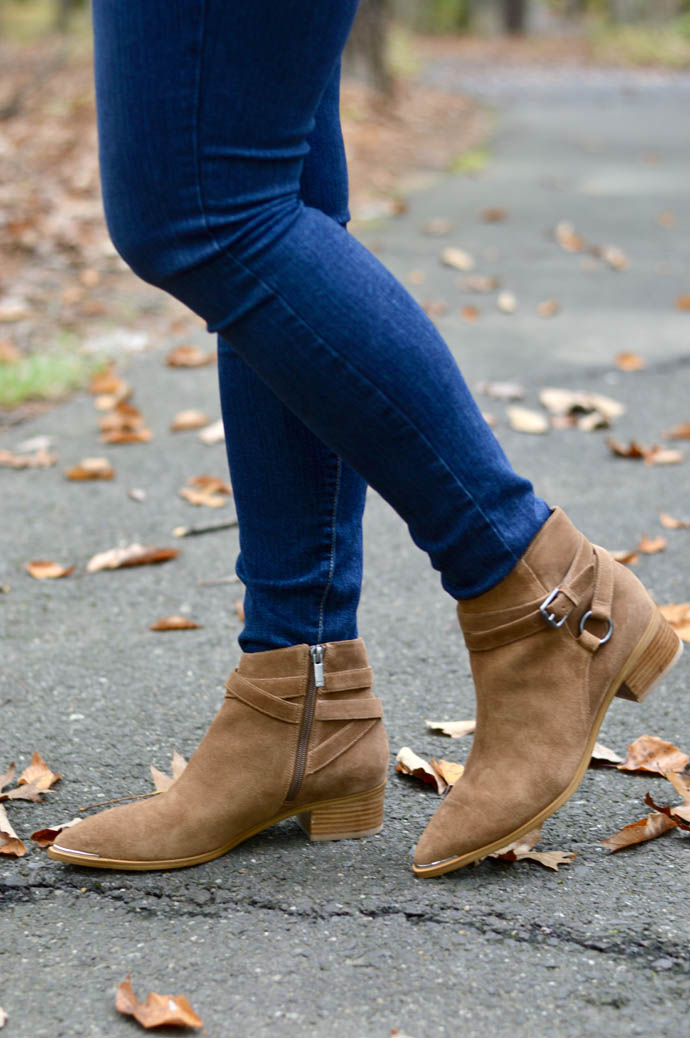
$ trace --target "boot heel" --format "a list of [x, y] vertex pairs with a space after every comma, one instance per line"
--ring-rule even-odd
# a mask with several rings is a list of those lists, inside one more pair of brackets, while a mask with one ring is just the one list
[[676, 633], [661, 614], [657, 613], [653, 622], [652, 634], [646, 647], [642, 650], [625, 676], [616, 694], [619, 697], [640, 702], [650, 693], [657, 684], [673, 667], [683, 651], [683, 645]]
[[372, 791], [344, 798], [317, 807], [297, 815], [297, 822], [312, 841], [322, 841], [364, 837], [380, 832], [383, 824], [384, 800], [385, 784]]

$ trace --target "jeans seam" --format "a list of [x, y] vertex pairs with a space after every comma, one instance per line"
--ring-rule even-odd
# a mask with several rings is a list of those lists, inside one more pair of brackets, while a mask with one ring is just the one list
[[329, 552], [329, 567], [326, 581], [319, 609], [319, 614], [317, 642], [321, 641], [323, 637], [325, 604], [330, 590], [332, 586], [335, 569], [337, 526], [337, 513], [341, 480], [342, 462], [340, 457], [336, 455], [336, 479], [331, 512], [331, 532]]
[[207, 0], [201, 0], [202, 16], [200, 20], [199, 59], [195, 88], [196, 92], [193, 143], [195, 158], [196, 184], [201, 216], [210, 241], [215, 247], [219, 257], [226, 263], [233, 263], [244, 271], [264, 288], [336, 359], [383, 398], [387, 403], [420, 438], [477, 510], [509, 555], [517, 561], [519, 557], [505, 540], [481, 507], [468, 491], [463, 483], [434, 448], [423, 432], [409, 416], [374, 383], [348, 359], [334, 349], [278, 291], [218, 241], [208, 220], [204, 200], [199, 142], [199, 127], [201, 96], [201, 68], [205, 35]]

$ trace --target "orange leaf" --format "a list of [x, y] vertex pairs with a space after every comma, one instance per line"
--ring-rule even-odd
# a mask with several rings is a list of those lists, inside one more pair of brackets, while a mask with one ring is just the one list
[[667, 541], [662, 535], [655, 538], [651, 538], [644, 534], [637, 546], [637, 550], [645, 554], [654, 554], [663, 551], [667, 546]]
[[131, 1015], [146, 1029], [162, 1026], [173, 1026], [199, 1028], [203, 1027], [203, 1022], [192, 1009], [191, 1005], [184, 996], [149, 993], [144, 1002], [140, 1001], [133, 991], [129, 975], [119, 986], [116, 993], [115, 1006], [118, 1011], [126, 1015]]
[[167, 354], [165, 362], [167, 366], [185, 368], [204, 366], [216, 362], [216, 354], [212, 352], [207, 353], [203, 351], [198, 347], [193, 345], [182, 345], [173, 349]]
[[676, 519], [664, 512], [659, 512], [660, 523], [666, 528], [671, 529], [690, 529], [690, 520], [684, 520]]
[[673, 439], [690, 439], [690, 422], [685, 422], [680, 423], [664, 434], [666, 438]]
[[13, 781], [15, 772], [15, 763], [11, 762], [7, 771], [7, 772], [0, 776], [0, 793], [4, 788], [5, 786], [10, 784]]
[[208, 425], [210, 420], [202, 410], [189, 409], [178, 412], [175, 416], [170, 426], [170, 431], [187, 431], [202, 428]]
[[464, 320], [471, 322], [476, 321], [480, 313], [479, 310], [476, 306], [471, 305], [467, 305], [462, 308], [461, 315]]
[[429, 762], [436, 772], [441, 776], [448, 786], [452, 786], [460, 779], [464, 772], [464, 766], [458, 763], [449, 761], [442, 759], [433, 759]]
[[690, 831], [690, 804], [670, 806], [661, 806], [656, 804], [651, 796], [648, 792], [645, 796], [645, 803], [656, 811], [668, 818], [678, 827], [686, 831]]
[[509, 214], [505, 208], [501, 207], [489, 207], [481, 211], [480, 218], [485, 222], [501, 222], [507, 219]]
[[83, 459], [78, 465], [65, 471], [65, 475], [68, 480], [78, 481], [97, 480], [109, 480], [113, 478], [114, 474], [114, 470], [106, 458], [98, 457], [89, 457]]
[[0, 855], [5, 855], [15, 857], [23, 857], [26, 853], [26, 847], [16, 834], [10, 823], [4, 808], [0, 803]]
[[635, 440], [631, 440], [628, 447], [611, 437], [610, 436], [607, 440], [607, 444], [612, 452], [617, 456], [626, 458], [643, 459], [647, 450], [641, 446]]
[[675, 304], [677, 309], [684, 311], [690, 311], [690, 294], [682, 294], [676, 298]]
[[656, 812], [624, 827], [619, 831], [601, 842], [612, 854], [613, 853], [630, 846], [653, 839], [674, 828], [678, 825], [663, 813]]
[[0, 449], [0, 468], [4, 467], [16, 469], [33, 468], [46, 468], [55, 465], [57, 461], [57, 454], [44, 449], [38, 450], [32, 454], [28, 453], [24, 454], [18, 453], [14, 453], [8, 450]]
[[54, 825], [36, 831], [31, 834], [31, 840], [38, 844], [42, 849], [52, 845], [62, 831], [82, 822], [82, 818], [75, 818], [67, 822]]
[[153, 437], [152, 431], [146, 428], [135, 430], [114, 430], [110, 432], [102, 433], [99, 439], [104, 444], [116, 445], [121, 444], [144, 443], [150, 442]]
[[185, 616], [167, 616], [158, 620], [150, 625], [150, 630], [155, 631], [186, 630], [184, 629], [199, 629], [200, 625]]
[[554, 299], [548, 299], [538, 303], [537, 308], [537, 312], [540, 317], [545, 318], [554, 316], [561, 310], [561, 305], [559, 301]]
[[635, 353], [623, 351], [616, 354], [616, 364], [619, 369], [626, 372], [639, 371], [645, 369], [645, 361], [641, 356]]
[[59, 780], [62, 776], [52, 772], [38, 751], [34, 751], [31, 763], [22, 773], [17, 781], [18, 785], [31, 784], [35, 785], [38, 789], [47, 790]]
[[644, 460], [647, 465], [677, 464], [682, 462], [684, 458], [683, 453], [679, 450], [654, 445], [647, 450]]
[[74, 570], [74, 566], [64, 567], [57, 563], [46, 560], [34, 560], [36, 561], [27, 562], [24, 567], [32, 577], [38, 580], [63, 578], [71, 574]]
[[87, 564], [86, 569], [90, 573], [106, 569], [114, 569], [130, 567], [141, 565], [158, 564], [176, 558], [180, 553], [179, 549], [144, 546], [135, 543], [126, 547], [112, 549], [98, 554], [92, 557]]
[[631, 566], [637, 564], [639, 561], [639, 553], [633, 551], [620, 550], [622, 551], [611, 551], [610, 554], [615, 560], [622, 564]]
[[629, 745], [626, 760], [617, 766], [619, 770], [662, 774], [667, 771], [683, 771], [690, 760], [690, 755], [684, 753], [672, 744], [654, 736], [643, 735]]
[[677, 604], [663, 605], [659, 607], [661, 612], [674, 629], [683, 642], [690, 642], [690, 603]]

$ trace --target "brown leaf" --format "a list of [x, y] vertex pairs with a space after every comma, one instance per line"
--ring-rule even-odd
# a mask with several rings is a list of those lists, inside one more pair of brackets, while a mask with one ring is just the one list
[[150, 442], [153, 437], [153, 432], [147, 427], [136, 430], [124, 430], [120, 431], [116, 430], [109, 432], [102, 433], [99, 439], [103, 444], [119, 445]]
[[651, 538], [644, 534], [637, 546], [637, 550], [645, 554], [654, 554], [663, 551], [667, 546], [667, 540], [661, 536]]
[[180, 550], [172, 548], [159, 548], [151, 546], [143, 546], [135, 543], [126, 547], [113, 549], [97, 554], [90, 559], [86, 567], [87, 572], [91, 573], [106, 569], [115, 569], [143, 565], [162, 563], [175, 558], [179, 555]]
[[568, 864], [574, 860], [577, 852], [550, 851], [538, 852], [532, 849], [541, 841], [541, 828], [529, 832], [517, 840], [489, 856], [507, 862], [515, 862], [523, 860], [533, 861], [557, 872], [560, 865]]
[[690, 755], [684, 753], [672, 744], [654, 736], [643, 735], [629, 745], [626, 760], [621, 764], [617, 765], [618, 770], [663, 774], [668, 771], [683, 771], [690, 760]]
[[690, 520], [684, 520], [676, 519], [664, 512], [659, 512], [660, 523], [666, 528], [671, 529], [690, 529]]
[[622, 351], [616, 355], [616, 366], [621, 370], [627, 372], [639, 371], [645, 369], [645, 361], [641, 356], [633, 352]]
[[151, 764], [150, 768], [155, 788], [157, 792], [165, 792], [182, 773], [187, 765], [187, 761], [175, 749], [171, 762], [171, 769], [172, 773], [170, 776], [160, 771]]
[[683, 311], [690, 311], [690, 294], [683, 294], [678, 296], [675, 302], [676, 308]]
[[123, 399], [123, 395], [124, 391], [129, 389], [126, 382], [117, 374], [114, 365], [109, 365], [106, 371], [94, 374], [91, 378], [89, 383], [88, 390], [91, 394], [96, 396], [105, 395]]
[[150, 630], [155, 631], [161, 631], [197, 629], [202, 626], [187, 617], [171, 615], [160, 619], [150, 625]]
[[627, 446], [614, 439], [612, 436], [607, 439], [607, 444], [612, 452], [617, 456], [627, 458], [644, 459], [646, 455], [647, 449], [643, 447], [634, 440], [631, 440]]
[[23, 784], [11, 790], [0, 793], [0, 802], [12, 800], [22, 800], [39, 803], [42, 802], [42, 794], [47, 791], [41, 787], [36, 782], [33, 781]]
[[610, 420], [617, 418], [625, 412], [625, 406], [618, 401], [601, 394], [584, 391], [575, 391], [552, 387], [540, 390], [539, 399], [542, 404], [552, 415], [585, 415], [597, 412], [603, 419]]
[[31, 840], [38, 844], [42, 849], [52, 845], [62, 831], [75, 825], [83, 820], [80, 818], [75, 818], [67, 822], [56, 824], [36, 831], [31, 834]]
[[118, 1011], [126, 1015], [131, 1015], [146, 1029], [162, 1026], [170, 1026], [202, 1028], [203, 1023], [184, 996], [176, 995], [162, 995], [155, 993], [149, 993], [144, 1002], [140, 1001], [133, 991], [129, 975], [119, 986], [116, 993], [115, 1006]]
[[683, 795], [684, 803], [680, 805], [672, 805], [660, 806], [655, 803], [650, 793], [645, 794], [645, 803], [656, 811], [661, 813], [672, 820], [681, 830], [690, 831], [690, 792], [683, 786], [679, 785], [678, 776], [671, 777], [671, 773], [668, 773], [664, 776], [673, 784], [675, 789]]
[[9, 821], [4, 807], [0, 803], [0, 855], [5, 855], [15, 857], [23, 857], [26, 853], [26, 847], [23, 843], [17, 836]]
[[198, 490], [188, 487], [180, 488], [179, 495], [189, 503], [194, 506], [217, 508], [227, 505], [227, 497], [205, 490]]
[[622, 564], [632, 566], [637, 564], [640, 558], [639, 553], [633, 551], [621, 550], [619, 551], [609, 551], [612, 558]]
[[679, 603], [659, 606], [660, 611], [676, 632], [683, 642], [690, 642], [690, 603]]
[[441, 262], [445, 265], [464, 272], [468, 272], [475, 268], [475, 261], [473, 256], [467, 252], [457, 247], [448, 246], [442, 251], [440, 256]]
[[629, 266], [629, 259], [625, 253], [619, 247], [612, 245], [599, 248], [598, 253], [605, 262], [613, 269], [620, 271], [627, 269]]
[[197, 367], [215, 363], [217, 355], [213, 352], [205, 352], [198, 347], [193, 345], [182, 345], [173, 349], [167, 354], [165, 362], [167, 366], [183, 368]]
[[470, 323], [476, 321], [479, 316], [480, 312], [476, 306], [471, 305], [467, 305], [462, 308], [461, 313], [462, 318]]
[[38, 580], [63, 578], [71, 574], [74, 570], [74, 566], [66, 567], [54, 562], [47, 560], [36, 560], [25, 563], [24, 567], [32, 577]]
[[581, 252], [585, 246], [585, 242], [582, 236], [576, 232], [574, 226], [570, 221], [562, 220], [556, 226], [554, 230], [554, 236], [559, 245], [566, 251], [571, 252]]
[[537, 310], [538, 315], [543, 318], [548, 318], [557, 315], [561, 309], [561, 305], [559, 301], [554, 299], [548, 299], [538, 303]]
[[646, 464], [651, 465], [674, 464], [681, 463], [684, 459], [683, 453], [679, 450], [654, 445], [646, 452], [644, 460]]
[[685, 422], [680, 423], [664, 434], [665, 438], [674, 439], [690, 439], [690, 422]]
[[401, 748], [396, 757], [396, 771], [420, 779], [423, 783], [435, 786], [437, 793], [442, 794], [447, 787], [447, 783], [429, 762], [417, 755], [411, 748], [406, 746]]
[[480, 219], [485, 222], [501, 222], [507, 219], [509, 215], [508, 210], [502, 207], [489, 207], [482, 210], [480, 214]]
[[196, 409], [189, 409], [178, 412], [174, 418], [170, 426], [170, 431], [184, 431], [193, 430], [205, 427], [209, 424], [210, 420], [203, 411]]
[[449, 786], [453, 786], [457, 780], [461, 777], [464, 772], [464, 766], [458, 763], [449, 761], [442, 759], [433, 759], [429, 762], [433, 768]]
[[0, 792], [8, 785], [14, 780], [15, 770], [15, 763], [11, 762], [7, 771], [2, 775], [0, 775]]
[[494, 276], [476, 274], [468, 277], [464, 283], [465, 287], [471, 291], [484, 294], [492, 292], [498, 288], [499, 282], [498, 278]]
[[626, 826], [616, 833], [602, 841], [603, 846], [613, 853], [630, 846], [653, 839], [674, 828], [678, 825], [663, 813], [656, 812]]
[[548, 429], [548, 423], [546, 417], [541, 413], [524, 407], [516, 406], [507, 407], [507, 416], [511, 427], [517, 431], [530, 434], [544, 434]]
[[99, 422], [99, 428], [103, 433], [118, 432], [131, 432], [139, 430], [144, 427], [145, 421], [139, 409], [135, 406], [126, 402], [120, 402], [107, 414]]
[[95, 480], [111, 480], [114, 476], [115, 472], [108, 460], [101, 457], [86, 457], [76, 466], [66, 470], [65, 475], [68, 480], [78, 481]]
[[460, 738], [473, 733], [476, 728], [476, 721], [475, 719], [460, 721], [441, 721], [437, 722], [428, 720], [425, 721], [426, 726], [433, 731], [454, 738]]
[[31, 784], [42, 790], [47, 790], [58, 781], [63, 776], [52, 772], [38, 751], [34, 751], [31, 763], [21, 774], [17, 781], [18, 785]]
[[38, 450], [32, 454], [16, 454], [8, 450], [0, 449], [0, 468], [4, 467], [16, 469], [33, 468], [46, 468], [55, 465], [58, 459], [56, 453], [45, 450]]
[[609, 766], [615, 765], [622, 762], [623, 758], [615, 752], [602, 744], [597, 742], [592, 751], [590, 764]]

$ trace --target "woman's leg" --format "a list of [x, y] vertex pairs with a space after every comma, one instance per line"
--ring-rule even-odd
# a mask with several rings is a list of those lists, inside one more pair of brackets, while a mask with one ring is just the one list
[[497, 583], [515, 564], [550, 512], [528, 483], [515, 474], [477, 408], [450, 353], [424, 312], [372, 255], [325, 214], [302, 203], [299, 183], [314, 116], [346, 39], [356, 7], [355, 0], [282, 1], [158, 0], [126, 5], [113, 0], [95, 0], [97, 90], [104, 199], [113, 241], [137, 273], [180, 298], [206, 319], [300, 420], [376, 488], [407, 522], [415, 542], [428, 553], [447, 590], [456, 598], [471, 597]]
[[[219, 382], [228, 456], [238, 516], [241, 550], [236, 569], [245, 586], [244, 627], [238, 642], [244, 652], [255, 652], [297, 644], [339, 641], [357, 638], [356, 616], [362, 576], [362, 519], [367, 483], [297, 418], [222, 337], [218, 341]], [[343, 225], [349, 220], [347, 171], [339, 117], [339, 91], [340, 69], [336, 64], [318, 108], [301, 177], [300, 192], [303, 201]]]

